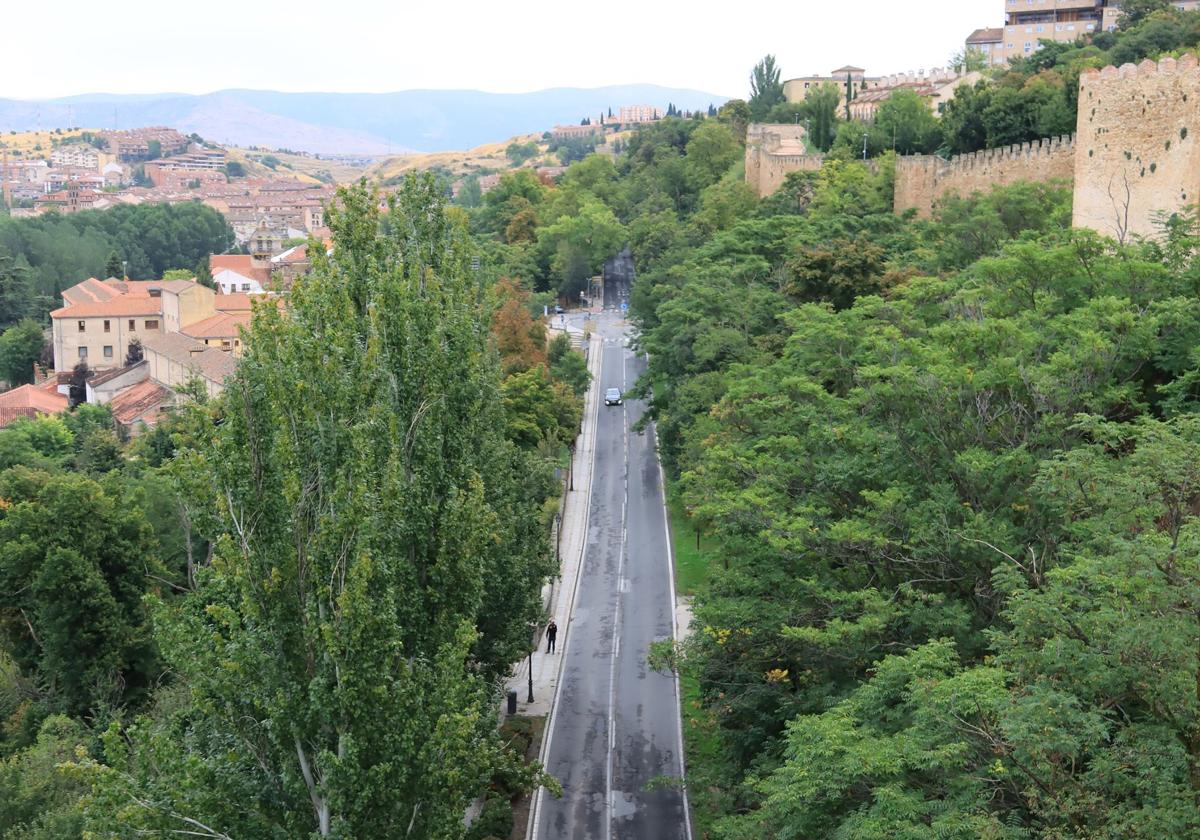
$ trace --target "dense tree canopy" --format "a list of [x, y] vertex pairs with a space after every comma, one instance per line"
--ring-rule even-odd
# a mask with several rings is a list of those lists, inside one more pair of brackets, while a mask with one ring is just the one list
[[[63, 289], [92, 276], [110, 276], [114, 255], [127, 262], [127, 276], [136, 279], [158, 279], [169, 269], [193, 269], [211, 254], [227, 252], [233, 245], [233, 233], [227, 222], [215, 211], [199, 203], [123, 205], [100, 211], [86, 211], [65, 216], [54, 214], [26, 219], [14, 219], [0, 216], [0, 303], [12, 266], [25, 270], [35, 296], [42, 296], [35, 312], [20, 313], [42, 318]], [[0, 308], [0, 324], [5, 316]], [[25, 300], [39, 300], [25, 296]]]

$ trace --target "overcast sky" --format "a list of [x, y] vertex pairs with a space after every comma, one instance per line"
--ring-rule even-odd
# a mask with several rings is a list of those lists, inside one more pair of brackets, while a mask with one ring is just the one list
[[749, 68], [766, 53], [776, 54], [785, 78], [826, 72], [849, 62], [878, 75], [944, 65], [974, 28], [1002, 24], [1004, 0], [782, 0], [778, 2], [695, 0], [566, 0], [545, 4], [468, 0], [335, 0], [323, 3], [231, 0], [193, 2], [60, 0], [50, 4], [24, 2], [5, 5], [0, 53], [0, 98], [41, 98], [83, 93], [202, 93], [233, 87], [293, 91], [385, 92], [417, 88], [464, 88], [521, 93], [551, 87], [646, 83], [692, 88], [727, 96], [745, 96]]

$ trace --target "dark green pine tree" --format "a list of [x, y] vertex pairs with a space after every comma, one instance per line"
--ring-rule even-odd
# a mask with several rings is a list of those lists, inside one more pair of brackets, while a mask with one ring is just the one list
[[107, 258], [103, 275], [107, 278], [111, 277], [120, 278], [124, 278], [124, 268], [121, 256], [115, 249], [110, 252]]

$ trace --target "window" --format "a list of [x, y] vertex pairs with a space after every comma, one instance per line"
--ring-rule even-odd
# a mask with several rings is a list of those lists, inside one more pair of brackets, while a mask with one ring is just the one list
[[245, 292], [249, 292], [250, 288], [250, 284], [248, 283], [243, 283], [241, 286], [242, 291]]
[[88, 355], [88, 348], [85, 346], [80, 346], [78, 349], [78, 357], [81, 359], [86, 359]]
[[159, 324], [158, 320], [147, 320], [143, 323], [146, 330], [156, 330], [159, 328]]
[[78, 332], [84, 332], [85, 330], [86, 322], [83, 320], [78, 320]]
[[135, 319], [128, 319], [128, 327], [129, 331], [136, 331], [136, 323]]
[[103, 325], [104, 332], [107, 333], [111, 331], [111, 324], [110, 320], [104, 320]]
[[110, 344], [103, 347], [103, 354], [104, 358], [109, 359], [113, 358], [113, 348]]

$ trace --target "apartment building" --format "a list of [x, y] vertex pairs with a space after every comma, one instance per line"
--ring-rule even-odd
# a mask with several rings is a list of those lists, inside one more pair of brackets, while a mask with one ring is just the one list
[[[1039, 41], [1071, 42], [1081, 37], [1100, 31], [1112, 31], [1117, 27], [1121, 13], [1119, 0], [1005, 0], [1005, 25], [1000, 28], [986, 28], [977, 30], [968, 37], [966, 44], [968, 51], [975, 51], [986, 56], [990, 64], [1003, 64], [1013, 59], [1028, 56], [1039, 49]], [[1184, 11], [1200, 10], [1200, 0], [1173, 0], [1172, 5]]]
[[151, 152], [151, 142], [156, 143], [158, 154], [164, 156], [182, 153], [187, 150], [191, 142], [188, 137], [173, 129], [161, 126], [157, 126], [119, 131], [104, 131], [99, 135], [107, 142], [107, 151], [120, 161], [127, 162], [143, 161], [149, 159]]
[[960, 75], [948, 69], [936, 68], [928, 72], [895, 74], [879, 79], [877, 86], [862, 90], [849, 106], [850, 115], [854, 119], [873, 123], [879, 106], [897, 92], [904, 90], [912, 91], [925, 100], [934, 114], [940, 116], [961, 85], [973, 85], [984, 77], [982, 73], [974, 72]]
[[662, 118], [665, 112], [661, 109], [650, 105], [636, 105], [632, 106], [620, 106], [617, 121], [623, 124], [648, 122]]
[[50, 164], [56, 167], [78, 167], [88, 169], [94, 172], [98, 171], [101, 158], [100, 153], [94, 148], [85, 144], [74, 143], [58, 147], [50, 153]]

